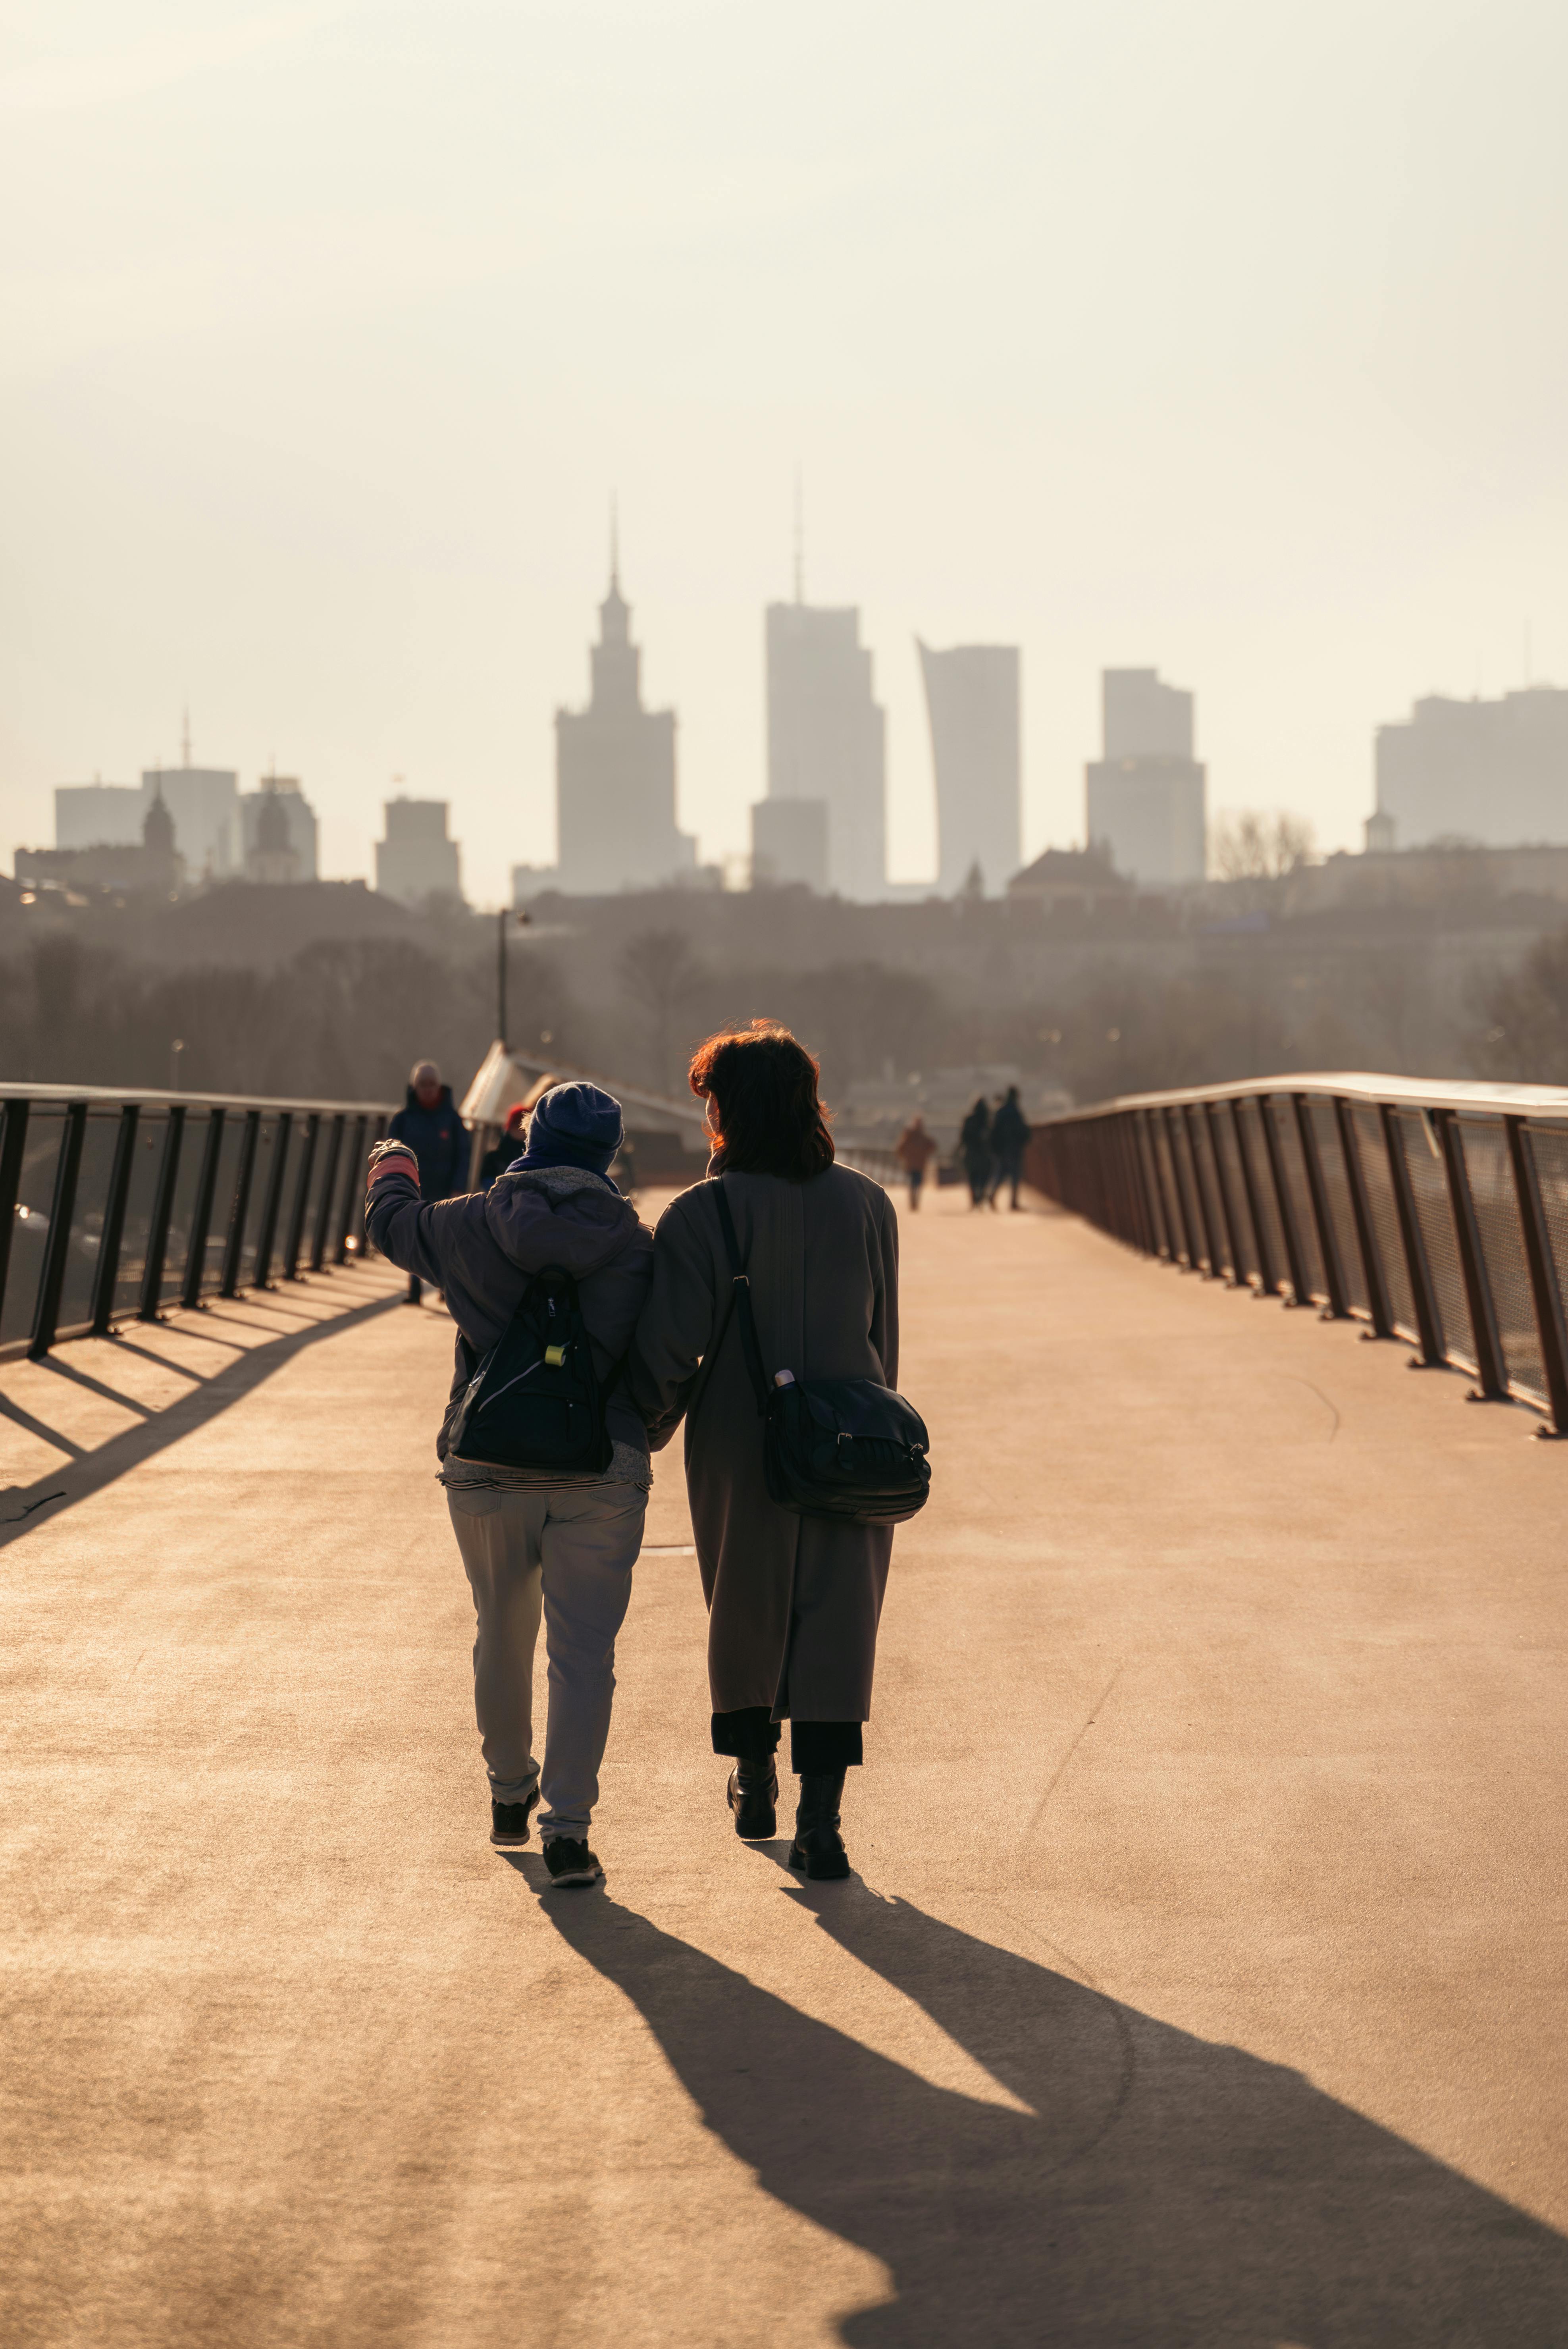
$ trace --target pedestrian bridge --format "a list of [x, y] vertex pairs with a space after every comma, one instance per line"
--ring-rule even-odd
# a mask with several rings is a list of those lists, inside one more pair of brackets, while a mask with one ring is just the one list
[[1324, 1319], [1154, 1253], [1176, 1230], [1095, 1228], [1134, 1210], [1079, 1123], [1039, 1172], [1083, 1209], [972, 1215], [947, 1190], [903, 1222], [903, 1384], [931, 1422], [936, 1482], [930, 1509], [897, 1535], [866, 1763], [847, 1798], [851, 1882], [808, 1888], [731, 1834], [707, 1738], [703, 1619], [677, 1458], [663, 1462], [628, 1623], [596, 1840], [609, 1875], [603, 1893], [543, 1895], [540, 1861], [490, 1851], [468, 1681], [471, 1619], [430, 1456], [451, 1341], [440, 1308], [406, 1309], [389, 1269], [304, 1237], [271, 1288], [236, 1282], [0, 1364], [5, 1654], [4, 2283], [8, 2344], [247, 2344], [927, 2349], [1013, 2344], [1548, 2349], [1568, 2338], [1563, 1511], [1568, 1454], [1524, 1438], [1541, 1416], [1466, 1403], [1475, 1371], [1404, 1373], [1422, 1347], [1363, 1341], [1374, 1318]]

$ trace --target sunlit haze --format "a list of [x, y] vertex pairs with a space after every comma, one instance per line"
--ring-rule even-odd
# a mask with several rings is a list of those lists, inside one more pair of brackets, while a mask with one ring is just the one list
[[764, 780], [763, 605], [790, 592], [795, 480], [802, 483], [807, 598], [859, 605], [889, 724], [893, 874], [932, 871], [931, 761], [913, 641], [1022, 645], [1026, 850], [1083, 838], [1083, 761], [1098, 754], [1100, 668], [1146, 663], [1194, 693], [1211, 808], [1288, 808], [1312, 820], [1321, 846], [1357, 844], [1372, 799], [1372, 730], [1420, 695], [1568, 680], [1564, 486], [1565, 18], [1542, 0], [1325, 0], [1262, 8], [1235, 0], [1099, 0], [1093, 7], [803, 0], [792, 8], [566, 0], [246, 7], [230, 0], [36, 0], [7, 9], [0, 67], [4, 202], [2, 849], [52, 839], [51, 789], [176, 759], [186, 705], [198, 761], [298, 775], [323, 818], [322, 872], [365, 874], [390, 789], [449, 800], [469, 897], [499, 900], [510, 864], [553, 854], [552, 710], [583, 699], [613, 497], [649, 701], [677, 710], [681, 819], [709, 859], [741, 850]]

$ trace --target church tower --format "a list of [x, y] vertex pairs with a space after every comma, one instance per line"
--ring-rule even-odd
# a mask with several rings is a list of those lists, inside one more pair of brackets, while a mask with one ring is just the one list
[[620, 592], [617, 553], [613, 540], [609, 591], [600, 607], [600, 640], [590, 649], [591, 695], [586, 709], [555, 713], [560, 886], [572, 894], [602, 895], [630, 888], [654, 888], [689, 878], [696, 871], [696, 840], [677, 830], [676, 808], [676, 718], [673, 710], [647, 710], [642, 703], [639, 650], [630, 637], [630, 608]]

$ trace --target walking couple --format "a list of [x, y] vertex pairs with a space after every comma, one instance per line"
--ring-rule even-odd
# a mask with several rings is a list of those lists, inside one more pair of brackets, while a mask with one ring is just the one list
[[[846, 1769], [861, 1763], [892, 1527], [792, 1512], [769, 1498], [758, 1400], [748, 1373], [733, 1236], [765, 1361], [804, 1378], [897, 1382], [897, 1218], [884, 1189], [835, 1162], [813, 1059], [789, 1031], [761, 1020], [704, 1043], [689, 1068], [713, 1145], [706, 1180], [678, 1195], [651, 1233], [607, 1177], [623, 1136], [620, 1105], [593, 1084], [562, 1083], [532, 1110], [522, 1152], [484, 1193], [422, 1205], [414, 1152], [390, 1141], [373, 1153], [366, 1224], [370, 1241], [398, 1268], [440, 1287], [458, 1329], [454, 1383], [437, 1447], [449, 1512], [476, 1607], [475, 1706], [491, 1794], [491, 1842], [505, 1849], [524, 1844], [535, 1804], [552, 1882], [587, 1885], [603, 1874], [587, 1839], [612, 1712], [614, 1642], [626, 1611], [651, 1483], [650, 1456], [686, 1422], [686, 1468], [697, 1557], [707, 1610], [713, 1750], [732, 1761], [727, 1800], [743, 1839], [773, 1837], [780, 1723], [788, 1718], [800, 1793], [789, 1864], [815, 1878], [849, 1874], [839, 1819]], [[572, 1277], [602, 1386], [613, 1456], [603, 1473], [563, 1476], [464, 1460], [448, 1439], [480, 1360], [502, 1337], [535, 1275], [558, 1268]], [[542, 1770], [531, 1752], [531, 1666], [542, 1609], [551, 1691]]]

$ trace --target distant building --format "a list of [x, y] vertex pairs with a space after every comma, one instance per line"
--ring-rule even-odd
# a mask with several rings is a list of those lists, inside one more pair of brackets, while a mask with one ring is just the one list
[[65, 852], [100, 846], [140, 846], [149, 793], [135, 786], [106, 785], [96, 781], [90, 785], [58, 787], [54, 792], [56, 848]]
[[1378, 727], [1376, 740], [1377, 812], [1393, 830], [1377, 829], [1379, 844], [1406, 850], [1453, 838], [1497, 847], [1568, 842], [1568, 690], [1532, 685], [1492, 700], [1458, 700], [1434, 695], [1416, 701], [1410, 719]]
[[917, 640], [932, 740], [937, 811], [938, 893], [947, 896], [959, 891], [977, 866], [985, 888], [998, 895], [1021, 863], [1020, 657], [1016, 647], [966, 647], [937, 651]]
[[460, 898], [459, 847], [447, 836], [449, 802], [410, 799], [401, 795], [384, 804], [385, 840], [375, 843], [377, 893], [411, 905], [436, 895]]
[[818, 609], [798, 602], [767, 607], [768, 801], [820, 802], [826, 806], [828, 886], [848, 899], [878, 900], [886, 895], [885, 714], [873, 698], [872, 654], [860, 644], [857, 609]]
[[141, 780], [143, 802], [160, 792], [173, 820], [176, 843], [192, 879], [221, 878], [239, 869], [238, 779], [235, 771], [186, 767], [143, 771]]
[[641, 699], [640, 653], [629, 637], [630, 609], [620, 593], [617, 565], [613, 555], [609, 592], [600, 609], [601, 641], [591, 648], [591, 697], [586, 709], [556, 712], [559, 887], [580, 895], [607, 894], [628, 888], [652, 888], [696, 876], [696, 839], [680, 832], [676, 823], [676, 721], [675, 711], [645, 709]]
[[751, 807], [751, 875], [753, 887], [804, 885], [820, 895], [829, 887], [829, 811], [824, 800], [767, 798]]
[[46, 883], [165, 895], [179, 892], [185, 876], [185, 860], [176, 847], [173, 821], [160, 793], [155, 791], [144, 804], [139, 792], [127, 790], [125, 796], [136, 802], [139, 811], [139, 835], [134, 843], [101, 841], [78, 846], [40, 850], [16, 849], [14, 858], [14, 874], [18, 882]]
[[1048, 849], [1011, 879], [1007, 887], [1007, 898], [1014, 902], [1030, 901], [1050, 906], [1071, 905], [1092, 913], [1104, 905], [1125, 905], [1135, 890], [1133, 881], [1115, 869], [1109, 853], [1103, 846], [1082, 850]]
[[1103, 753], [1085, 769], [1088, 844], [1107, 850], [1117, 870], [1146, 886], [1202, 881], [1206, 867], [1206, 770], [1193, 759], [1193, 695], [1163, 684], [1152, 668], [1103, 672]]
[[304, 796], [298, 778], [264, 775], [256, 792], [242, 793], [238, 802], [242, 864], [246, 879], [263, 882], [315, 882], [318, 877], [318, 824], [315, 812]]

